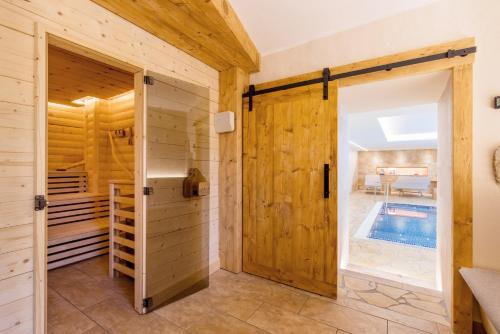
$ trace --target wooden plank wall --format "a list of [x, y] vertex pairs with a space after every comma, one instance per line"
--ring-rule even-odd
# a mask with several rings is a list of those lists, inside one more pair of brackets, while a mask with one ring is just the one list
[[[81, 107], [66, 107], [62, 105], [49, 104], [48, 109], [48, 171], [54, 171], [65, 166], [84, 160], [85, 142], [85, 135], [84, 131], [85, 121], [85, 110]], [[84, 170], [82, 166], [72, 169], [72, 171], [79, 171]]]
[[[109, 99], [108, 116], [108, 129], [113, 130], [124, 129], [128, 131], [130, 129], [134, 130], [134, 92], [129, 92], [121, 96], [110, 100]], [[113, 138], [117, 155], [123, 165], [132, 173], [134, 172], [134, 143], [129, 144], [129, 137], [116, 138]], [[111, 159], [110, 164], [111, 179], [129, 179], [130, 177], [119, 165], [114, 159]]]
[[14, 327], [28, 332], [33, 322], [33, 212], [32, 207], [34, 183], [34, 102], [33, 98], [34, 86], [34, 27], [31, 21], [3, 10], [0, 13], [0, 90], [0, 190], [0, 245], [0, 333]]
[[[210, 111], [218, 111], [218, 72], [174, 47], [89, 1], [59, 0], [36, 0], [28, 1], [6, 0], [0, 2], [0, 88], [0, 190], [0, 258], [0, 331], [7, 330], [29, 332], [33, 325], [33, 236], [34, 156], [35, 141], [34, 136], [34, 23], [42, 25], [60, 36], [119, 59], [153, 71], [208, 87], [210, 91]], [[218, 198], [205, 198], [213, 209], [211, 222], [218, 222]], [[211, 263], [217, 263], [218, 244], [210, 240]], [[211, 150], [218, 151], [217, 138], [210, 143]], [[216, 171], [212, 184], [218, 184]]]

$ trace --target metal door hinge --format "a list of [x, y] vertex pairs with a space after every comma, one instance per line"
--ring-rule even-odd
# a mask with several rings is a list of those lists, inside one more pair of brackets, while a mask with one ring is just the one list
[[35, 211], [39, 211], [44, 210], [48, 203], [44, 195], [36, 195], [34, 201], [34, 209]]
[[150, 76], [144, 76], [144, 84], [149, 85], [154, 85], [154, 77]]
[[153, 193], [153, 187], [144, 187], [143, 190], [143, 194], [147, 196], [152, 195]]
[[143, 307], [145, 308], [149, 308], [153, 306], [153, 301], [152, 297], [148, 297], [148, 298], [143, 299]]

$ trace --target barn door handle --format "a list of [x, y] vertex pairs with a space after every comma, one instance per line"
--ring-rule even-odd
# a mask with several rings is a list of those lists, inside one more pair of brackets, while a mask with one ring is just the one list
[[324, 164], [324, 198], [329, 198], [330, 193], [329, 184], [329, 176], [330, 168], [329, 164]]

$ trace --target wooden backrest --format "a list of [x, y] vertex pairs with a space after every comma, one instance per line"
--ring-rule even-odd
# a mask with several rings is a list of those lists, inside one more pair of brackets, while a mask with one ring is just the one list
[[48, 226], [87, 221], [110, 216], [109, 215], [109, 199], [108, 195], [87, 193], [79, 193], [75, 194], [69, 194], [49, 195], [48, 216]]
[[88, 188], [87, 186], [88, 180], [88, 176], [86, 172], [57, 171], [59, 172], [48, 172], [48, 195], [65, 194], [82, 193], [87, 192]]

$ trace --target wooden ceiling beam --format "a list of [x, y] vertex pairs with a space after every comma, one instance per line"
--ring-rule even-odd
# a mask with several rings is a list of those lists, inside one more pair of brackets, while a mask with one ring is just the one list
[[258, 71], [260, 66], [260, 55], [231, 6], [227, 0], [156, 0], [134, 1], [108, 0], [91, 0], [96, 3], [165, 41], [182, 50], [219, 71], [223, 71], [235, 66], [241, 68], [249, 73]]

